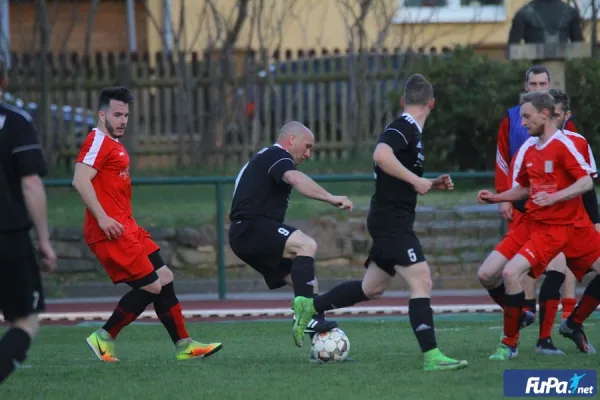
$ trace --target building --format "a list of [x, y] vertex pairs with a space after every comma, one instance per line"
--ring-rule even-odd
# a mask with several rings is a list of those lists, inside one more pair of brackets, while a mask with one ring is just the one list
[[[94, 52], [157, 52], [169, 47], [202, 52], [208, 48], [219, 47], [225, 38], [225, 27], [233, 27], [239, 0], [143, 0], [59, 1], [48, 2], [48, 14], [51, 27], [51, 51], [55, 53], [84, 52], [86, 33], [92, 20], [89, 51]], [[439, 51], [459, 45], [470, 45], [481, 51], [497, 57], [503, 57], [512, 17], [527, 0], [375, 0], [364, 20], [364, 47], [408, 48]], [[239, 49], [260, 48], [260, 42], [271, 54], [275, 49], [297, 51], [346, 50], [358, 30], [349, 28], [361, 11], [344, 9], [343, 4], [359, 2], [351, 0], [264, 0], [265, 8], [259, 13], [255, 6], [257, 2], [250, 0], [247, 15], [235, 45]], [[0, 22], [9, 21], [9, 30], [3, 22], [4, 36], [9, 38], [11, 51], [19, 53], [35, 51], [39, 48], [38, 17], [35, 0], [0, 0], [2, 15]], [[590, 0], [569, 0], [576, 3], [586, 19], [585, 35], [590, 36]], [[184, 29], [180, 31], [180, 16], [184, 18]], [[96, 3], [94, 18], [89, 18]]]

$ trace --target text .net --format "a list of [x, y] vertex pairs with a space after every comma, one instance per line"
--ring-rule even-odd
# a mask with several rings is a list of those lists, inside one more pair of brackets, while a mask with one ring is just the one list
[[504, 396], [509, 397], [592, 397], [596, 396], [597, 390], [597, 374], [595, 370], [524, 370], [512, 369], [504, 371]]

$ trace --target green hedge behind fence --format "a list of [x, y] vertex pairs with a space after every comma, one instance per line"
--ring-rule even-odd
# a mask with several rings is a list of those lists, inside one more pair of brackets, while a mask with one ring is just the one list
[[[427, 170], [493, 170], [495, 161], [497, 129], [508, 108], [517, 104], [524, 85], [525, 72], [531, 64], [524, 62], [508, 62], [491, 59], [485, 56], [475, 54], [471, 49], [458, 48], [453, 54], [443, 57], [417, 61], [410, 66], [406, 76], [415, 73], [421, 73], [431, 81], [434, 86], [436, 102], [435, 108], [426, 123], [423, 140], [426, 151]], [[574, 121], [580, 133], [585, 136], [596, 153], [600, 152], [600, 110], [598, 106], [600, 89], [600, 59], [569, 60], [566, 65], [566, 90], [571, 99]], [[398, 107], [401, 90], [389, 94], [393, 107]]]

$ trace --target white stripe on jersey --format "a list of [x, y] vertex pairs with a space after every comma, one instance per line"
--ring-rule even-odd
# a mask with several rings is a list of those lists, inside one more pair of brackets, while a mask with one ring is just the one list
[[106, 135], [99, 130], [94, 128], [95, 135], [92, 144], [90, 148], [84, 157], [83, 162], [88, 165], [93, 167], [93, 166], [101, 148], [103, 142], [106, 136]]
[[288, 160], [292, 162], [293, 164], [294, 162], [294, 160], [290, 158], [283, 158], [276, 161], [276, 162], [272, 164], [270, 168], [269, 168], [267, 173], [269, 174], [271, 170], [275, 165], [281, 161]]
[[512, 187], [516, 187], [520, 185], [518, 185], [517, 178], [521, 169], [525, 153], [529, 147], [534, 146], [538, 142], [538, 138], [529, 138], [519, 149], [518, 153], [515, 157], [515, 162], [513, 170], [512, 183]]
[[596, 173], [595, 169], [592, 169], [583, 156], [577, 149], [573, 142], [564, 135], [558, 134], [557, 133], [556, 138], [564, 144], [572, 155], [573, 155], [580, 166], [583, 170], [590, 174], [594, 174]]
[[404, 134], [398, 130], [394, 128], [389, 128], [385, 130], [384, 133], [388, 131], [394, 131], [401, 135], [405, 141], [408, 146], [408, 142]]
[[[596, 171], [597, 172], [597, 170], [595, 159], [591, 148], [588, 143], [588, 152], [590, 159], [590, 167]], [[578, 133], [568, 130], [563, 130], [563, 133], [567, 136], [572, 136], [586, 140], [585, 137]], [[598, 177], [597, 173], [595, 174], [594, 173], [594, 177]]]
[[25, 151], [31, 150], [35, 150], [40, 149], [42, 148], [40, 144], [29, 144], [31, 145], [26, 145], [15, 148], [12, 150], [12, 154], [14, 154]]

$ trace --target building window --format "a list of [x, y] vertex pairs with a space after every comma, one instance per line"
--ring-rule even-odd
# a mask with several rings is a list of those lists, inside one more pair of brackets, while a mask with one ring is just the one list
[[[586, 20], [590, 20], [592, 17], [592, 1], [590, 0], [576, 0], [576, 5], [581, 17]], [[597, 18], [599, 18], [600, 16], [600, 1], [596, 1], [597, 7]]]
[[400, 0], [400, 6], [394, 22], [399, 23], [453, 23], [502, 22], [506, 21], [506, 17], [504, 0]]

